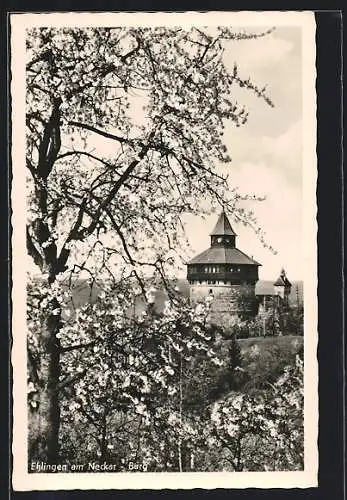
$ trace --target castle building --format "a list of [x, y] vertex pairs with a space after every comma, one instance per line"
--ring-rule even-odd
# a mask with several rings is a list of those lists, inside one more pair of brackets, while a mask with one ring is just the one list
[[279, 278], [274, 282], [274, 287], [275, 295], [281, 300], [281, 304], [286, 307], [288, 307], [289, 303], [289, 297], [291, 290], [291, 284], [287, 278], [285, 270], [282, 268]]
[[196, 303], [211, 295], [210, 322], [226, 326], [234, 321], [235, 316], [244, 317], [256, 316], [258, 303], [255, 294], [255, 286], [258, 279], [258, 267], [261, 265], [236, 247], [236, 234], [233, 230], [226, 214], [222, 211], [215, 227], [210, 235], [211, 243], [209, 248], [192, 259], [187, 265], [187, 279], [189, 283], [189, 294], [191, 303]]
[[[291, 307], [291, 302], [290, 297], [292, 286], [287, 277], [285, 270], [282, 269], [279, 277], [275, 282], [265, 281], [259, 281], [256, 286], [256, 294], [259, 305], [259, 315], [261, 316], [270, 311], [280, 310], [285, 311]], [[296, 302], [297, 306], [300, 305], [299, 290], [297, 284], [296, 295]]]

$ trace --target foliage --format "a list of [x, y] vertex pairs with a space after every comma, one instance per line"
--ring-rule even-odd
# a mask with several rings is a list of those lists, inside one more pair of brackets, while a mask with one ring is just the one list
[[[205, 324], [206, 310], [201, 305], [191, 310], [184, 302], [168, 303], [163, 315], [158, 315], [150, 304], [145, 314], [135, 318], [124, 316], [124, 310], [130, 299], [121, 288], [110, 285], [94, 303], [88, 303], [76, 310], [74, 315], [61, 326], [58, 336], [61, 358], [59, 390], [61, 423], [60, 454], [66, 461], [76, 460], [76, 456], [84, 457], [95, 456], [121, 465], [121, 459], [132, 457], [135, 448], [126, 436], [133, 433], [135, 425], [142, 451], [147, 448], [145, 442], [151, 442], [152, 458], [155, 456], [153, 446], [157, 446], [154, 436], [159, 432], [171, 445], [177, 442], [184, 429], [186, 446], [197, 435], [189, 422], [190, 416], [183, 422], [178, 393], [182, 380], [182, 363], [189, 363], [191, 359], [203, 356], [210, 361], [211, 365], [218, 366], [222, 365], [211, 344], [210, 327]], [[36, 300], [42, 293], [42, 288], [38, 291], [34, 283], [29, 291], [29, 298], [28, 323], [31, 328], [29, 346], [29, 360], [40, 361], [37, 341], [40, 337], [40, 320], [47, 302]], [[31, 392], [29, 402], [31, 413], [34, 417], [40, 409], [39, 395], [41, 382], [39, 378], [39, 364], [32, 363], [29, 371]], [[32, 454], [31, 459], [40, 459]], [[151, 433], [146, 430], [150, 425]]]
[[294, 364], [296, 356], [302, 354], [303, 343], [301, 337], [264, 337], [266, 338], [245, 339], [239, 340], [243, 361], [243, 365], [246, 369], [244, 374], [242, 390], [247, 392], [266, 389], [278, 379], [286, 366]]
[[290, 306], [284, 307], [277, 304], [275, 299], [265, 310], [259, 309], [259, 314], [240, 314], [225, 332], [225, 337], [228, 338], [235, 336], [239, 339], [245, 339], [255, 337], [271, 337], [287, 335], [303, 336], [304, 328], [304, 315], [303, 306]]
[[[206, 470], [263, 470], [267, 467], [279, 470], [300, 468], [303, 441], [302, 428], [302, 361], [297, 357], [296, 364], [283, 369], [278, 366], [273, 385], [269, 385], [269, 373], [263, 372], [265, 385], [260, 389], [256, 386], [245, 391], [247, 377], [253, 378], [249, 353], [242, 348], [245, 341], [238, 341], [234, 338], [226, 344], [219, 331], [204, 322], [208, 312], [208, 303], [191, 309], [177, 296], [177, 302], [168, 301], [163, 314], [157, 314], [150, 299], [146, 313], [136, 317], [123, 315], [126, 307], [130, 307], [131, 298], [126, 286], [107, 285], [96, 301], [81, 306], [63, 322], [58, 336], [61, 350], [61, 370], [59, 390], [61, 419], [59, 459], [68, 464], [94, 462], [112, 464], [117, 471], [129, 471], [129, 462], [143, 464], [148, 471]], [[40, 336], [40, 322], [49, 299], [49, 286], [45, 294], [42, 285], [34, 282], [29, 289], [28, 323], [30, 327], [29, 348], [30, 360], [40, 361], [37, 340]], [[39, 411], [40, 380], [35, 378], [36, 370], [30, 365], [30, 413], [32, 418]], [[274, 353], [274, 360], [281, 356], [288, 361], [288, 353], [282, 347]], [[67, 293], [63, 300], [70, 301]], [[261, 362], [257, 370], [263, 371]]]
[[295, 335], [299, 335], [304, 336], [304, 310], [303, 305], [299, 304], [294, 307], [290, 308], [287, 313], [285, 333], [290, 332]]
[[[198, 28], [109, 28], [34, 28], [27, 33], [26, 94], [26, 155], [28, 199], [27, 250], [42, 275], [38, 289], [28, 289], [28, 320], [29, 402], [32, 421], [30, 456], [54, 464], [61, 455], [68, 460], [77, 455], [107, 457], [122, 466], [121, 455], [133, 453], [131, 436], [136, 428], [136, 454], [150, 455], [164, 467], [183, 469], [188, 450], [199, 442], [201, 436], [189, 413], [183, 417], [185, 364], [191, 357], [196, 361], [202, 352], [207, 371], [220, 361], [209, 345], [210, 337], [204, 321], [205, 309], [193, 310], [176, 300], [168, 279], [180, 263], [182, 244], [178, 255], [176, 250], [183, 214], [208, 212], [219, 203], [231, 210], [236, 220], [253, 225], [263, 242], [263, 237], [253, 214], [241, 208], [239, 202], [246, 198], [230, 188], [226, 178], [218, 174], [217, 164], [230, 162], [223, 135], [226, 120], [239, 127], [247, 121], [248, 112], [232, 98], [233, 85], [243, 87], [272, 105], [264, 90], [240, 77], [237, 65], [229, 72], [222, 58], [225, 42], [256, 38], [265, 34], [234, 33], [228, 28], [218, 28], [211, 32]], [[97, 301], [77, 308], [67, 317], [66, 304], [72, 301], [70, 287], [81, 273], [89, 276], [91, 283], [109, 280], [104, 292]], [[169, 290], [169, 307], [160, 317], [151, 308], [149, 275]], [[147, 315], [139, 319], [129, 316], [134, 297], [146, 298]], [[159, 435], [176, 449], [174, 455], [167, 457], [157, 441]]]
[[303, 470], [303, 361], [297, 356], [295, 365], [286, 367], [283, 374], [268, 391], [258, 391], [252, 394], [232, 394], [223, 401], [217, 403], [213, 406], [211, 414], [211, 428], [207, 430], [209, 446], [216, 450], [226, 470], [242, 471], [247, 470]]

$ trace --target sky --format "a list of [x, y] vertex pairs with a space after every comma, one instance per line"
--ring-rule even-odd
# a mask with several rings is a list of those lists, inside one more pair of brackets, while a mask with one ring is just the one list
[[[276, 279], [283, 266], [287, 272], [288, 278], [294, 280], [303, 279], [302, 233], [302, 214], [303, 210], [302, 189], [303, 168], [302, 145], [302, 62], [301, 27], [279, 27], [271, 34], [261, 39], [240, 41], [230, 43], [225, 53], [226, 64], [231, 68], [236, 60], [241, 77], [249, 77], [260, 88], [267, 84], [267, 92], [276, 107], [271, 108], [262, 100], [241, 89], [236, 97], [238, 101], [244, 103], [250, 112], [248, 122], [242, 127], [227, 126], [225, 139], [232, 162], [227, 166], [231, 185], [239, 187], [241, 193], [267, 196], [263, 202], [247, 202], [249, 207], [253, 209], [262, 229], [266, 234], [266, 241], [276, 250], [277, 256], [264, 247], [252, 229], [239, 225], [233, 221], [232, 214], [228, 214], [234, 230], [238, 234], [236, 246], [262, 264], [259, 270], [260, 279]], [[204, 219], [193, 216], [185, 217], [186, 229], [193, 254], [199, 253], [209, 246], [209, 234], [216, 222], [218, 214], [214, 214]]]

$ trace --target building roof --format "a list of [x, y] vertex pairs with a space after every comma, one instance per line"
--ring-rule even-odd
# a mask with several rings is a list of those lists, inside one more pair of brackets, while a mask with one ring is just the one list
[[260, 266], [261, 264], [249, 257], [237, 248], [213, 246], [196, 256], [187, 263], [190, 264], [207, 264], [211, 263], [220, 264], [241, 264]]
[[275, 295], [274, 288], [272, 281], [260, 280], [256, 283], [255, 290], [255, 294], [259, 296], [273, 296]]
[[287, 278], [286, 275], [284, 268], [282, 268], [281, 273], [277, 280], [275, 281], [274, 286], [278, 286], [289, 287], [291, 286], [291, 284]]
[[291, 286], [291, 284], [287, 278], [285, 277], [287, 276], [281, 276], [274, 282], [274, 286], [284, 286], [282, 287], [288, 286], [286, 287]]
[[215, 227], [211, 233], [210, 232], [211, 237], [213, 235], [232, 235], [236, 236], [236, 234], [233, 230], [229, 221], [224, 211], [223, 210], [218, 219]]

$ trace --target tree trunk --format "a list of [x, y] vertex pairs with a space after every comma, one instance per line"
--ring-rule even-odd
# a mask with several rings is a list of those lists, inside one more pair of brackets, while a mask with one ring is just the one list
[[107, 441], [106, 439], [107, 429], [107, 428], [105, 409], [102, 417], [101, 430], [101, 436], [100, 453], [101, 451], [100, 457], [100, 462], [107, 461], [108, 456]]
[[[61, 326], [61, 309], [57, 298], [52, 298], [47, 307], [46, 316], [42, 324], [39, 341], [39, 398], [35, 421], [28, 433], [33, 432], [35, 436], [29, 438], [29, 459], [35, 458], [48, 464], [56, 463], [58, 459], [60, 416], [59, 396], [58, 389], [60, 370], [60, 343], [57, 335]], [[27, 249], [29, 254], [40, 268], [43, 273], [48, 274], [48, 284], [52, 284], [59, 273], [65, 270], [65, 265], [70, 252], [63, 248], [58, 256], [53, 230], [55, 230], [47, 223], [49, 216], [55, 227], [56, 221], [48, 202], [48, 179], [51, 173], [61, 147], [60, 114], [60, 107], [63, 100], [59, 97], [53, 97], [51, 115], [45, 126], [39, 143], [37, 164], [33, 174], [35, 189], [37, 218], [27, 228]]]
[[237, 443], [236, 456], [235, 471], [238, 472], [242, 472], [243, 468], [243, 465], [241, 461], [242, 443], [242, 437], [238, 437]]
[[[59, 455], [59, 439], [60, 413], [58, 387], [60, 370], [60, 345], [56, 335], [60, 327], [60, 315], [53, 315], [50, 311], [42, 328], [40, 340], [40, 386], [38, 408], [35, 417], [35, 421], [29, 431], [35, 435], [29, 437], [29, 456], [30, 460], [38, 460], [48, 464], [52, 464], [57, 463]], [[55, 310], [57, 307], [57, 301], [55, 299], [51, 304]]]
[[183, 472], [182, 459], [182, 441], [181, 437], [182, 429], [182, 414], [183, 394], [182, 390], [183, 362], [183, 358], [181, 354], [180, 356], [180, 368], [179, 389], [179, 412], [180, 424], [180, 428], [179, 430], [180, 434], [178, 442], [178, 460], [179, 472]]

